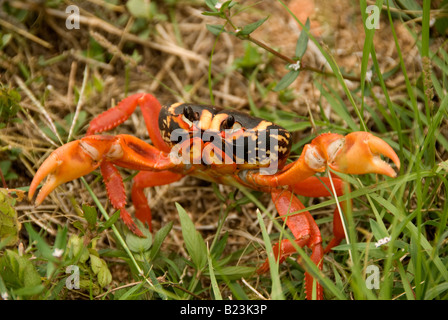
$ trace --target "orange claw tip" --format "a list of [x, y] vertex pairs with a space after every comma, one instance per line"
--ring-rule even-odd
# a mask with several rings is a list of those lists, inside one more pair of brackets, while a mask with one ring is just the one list
[[[57, 169], [57, 162], [52, 152], [49, 158], [46, 159], [37, 172], [32, 181], [29, 190], [28, 195], [28, 199], [31, 201], [41, 181], [47, 176], [49, 176], [47, 182], [39, 193], [39, 194], [35, 202], [35, 206], [39, 205], [48, 194], [48, 193], [52, 191], [48, 189], [53, 186], [55, 182], [51, 177], [50, 173]], [[57, 186], [54, 186], [53, 190]]]
[[392, 161], [396, 166], [399, 171], [400, 168], [400, 161], [397, 154], [395, 152], [390, 145], [381, 139], [375, 136], [371, 135], [369, 136], [368, 142], [370, 149], [373, 154], [379, 154], [384, 156], [392, 160]]
[[352, 174], [360, 174], [373, 173], [382, 174], [391, 177], [396, 177], [396, 172], [388, 163], [381, 159], [382, 156], [389, 158], [396, 166], [399, 171], [400, 167], [400, 161], [397, 155], [390, 145], [381, 139], [367, 132], [353, 132], [345, 137], [344, 142], [331, 162], [330, 167], [337, 171]]

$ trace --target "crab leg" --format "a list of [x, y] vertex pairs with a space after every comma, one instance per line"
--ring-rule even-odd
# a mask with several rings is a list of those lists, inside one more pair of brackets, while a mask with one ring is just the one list
[[[307, 197], [324, 197], [333, 196], [330, 180], [328, 177], [317, 177], [313, 176], [292, 186], [291, 188], [295, 194]], [[338, 207], [336, 207], [333, 214], [333, 237], [325, 248], [324, 252], [327, 253], [334, 247], [338, 245], [345, 236], [344, 230], [341, 219]], [[343, 195], [345, 187], [349, 189], [349, 185], [345, 183], [340, 179], [336, 177], [332, 177], [334, 188], [337, 197]], [[346, 201], [339, 203], [342, 209], [345, 214], [348, 204]]]
[[97, 135], [92, 135], [69, 143], [55, 150], [43, 163], [36, 174], [30, 186], [28, 199], [32, 199], [40, 182], [47, 176], [47, 180], [35, 200], [35, 204], [39, 205], [45, 198], [50, 193], [59, 185], [85, 175], [100, 167], [103, 175], [109, 197], [113, 206], [121, 211], [121, 216], [130, 229], [138, 235], [143, 235], [133, 223], [129, 213], [125, 212], [126, 197], [121, 176], [114, 165], [139, 170], [163, 171], [169, 169], [174, 169], [177, 165], [172, 162], [169, 155], [146, 143], [130, 135], [105, 136]]
[[163, 140], [160, 134], [158, 122], [161, 105], [159, 101], [152, 95], [143, 93], [138, 93], [127, 97], [121, 101], [114, 107], [104, 112], [91, 121], [86, 135], [91, 135], [113, 129], [128, 119], [135, 110], [138, 105], [140, 107], [149, 135], [154, 146], [160, 150], [168, 153], [170, 149]]
[[131, 195], [132, 197], [132, 202], [135, 209], [135, 216], [141, 221], [148, 224], [149, 230], [152, 231], [152, 219], [151, 210], [148, 204], [148, 201], [144, 193], [144, 189], [148, 187], [159, 186], [169, 184], [179, 180], [183, 177], [183, 175], [169, 171], [152, 172], [150, 171], [141, 171], [134, 177], [133, 182]]
[[[280, 190], [276, 189], [272, 191], [271, 195], [277, 210], [280, 215], [294, 235], [296, 245], [302, 247], [307, 246], [312, 250], [311, 259], [321, 270], [322, 267], [323, 251], [320, 231], [316, 223], [308, 211], [303, 211], [299, 213], [291, 215], [289, 214], [298, 211], [302, 210], [306, 207], [301, 203], [297, 197], [287, 190]], [[273, 245], [274, 256], [281, 262], [289, 255], [296, 252], [294, 245], [287, 239]], [[305, 278], [305, 287], [308, 301], [313, 299], [313, 286], [314, 278], [306, 271]], [[318, 301], [323, 299], [323, 290], [320, 284], [316, 282], [315, 291], [315, 297]], [[258, 274], [263, 273], [269, 270], [269, 263], [267, 259], [264, 264], [257, 270]]]

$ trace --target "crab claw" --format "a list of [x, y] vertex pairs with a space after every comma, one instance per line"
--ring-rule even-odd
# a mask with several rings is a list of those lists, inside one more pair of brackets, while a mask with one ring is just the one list
[[381, 159], [381, 155], [392, 160], [398, 170], [400, 169], [400, 161], [397, 155], [391, 147], [383, 140], [367, 132], [353, 132], [344, 137], [328, 142], [326, 149], [327, 153], [328, 164], [330, 168], [338, 172], [353, 174], [359, 174], [374, 173], [386, 175], [390, 177], [396, 177], [396, 171], [387, 163]]
[[103, 141], [105, 136], [92, 136], [79, 140], [73, 141], [60, 147], [51, 153], [38, 170], [30, 186], [28, 197], [32, 199], [39, 184], [43, 180], [47, 177], [46, 182], [40, 191], [35, 201], [35, 205], [39, 205], [57, 186], [85, 175], [95, 170], [100, 165], [103, 154], [109, 151], [111, 144], [98, 143], [97, 137], [102, 137]]

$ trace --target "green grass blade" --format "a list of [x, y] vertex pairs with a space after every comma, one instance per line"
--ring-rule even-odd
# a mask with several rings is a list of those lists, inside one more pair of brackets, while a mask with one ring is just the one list
[[176, 203], [176, 207], [178, 211], [182, 228], [182, 234], [185, 242], [186, 248], [193, 262], [198, 270], [204, 268], [207, 262], [207, 250], [206, 245], [202, 237], [195, 227], [189, 216], [180, 204]]
[[214, 272], [214, 266], [213, 266], [211, 254], [209, 248], [207, 248], [207, 256], [209, 275], [211, 282], [211, 286], [214, 296], [215, 300], [223, 300], [221, 293], [219, 289], [218, 283]]
[[269, 262], [270, 272], [272, 282], [271, 299], [276, 300], [284, 300], [284, 297], [280, 281], [278, 266], [278, 262], [274, 254], [267, 230], [259, 210], [257, 210], [257, 216], [260, 227], [265, 245], [265, 247], [267, 254], [267, 258]]

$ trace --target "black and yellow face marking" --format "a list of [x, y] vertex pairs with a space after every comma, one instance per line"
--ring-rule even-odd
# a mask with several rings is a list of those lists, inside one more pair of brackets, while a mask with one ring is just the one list
[[250, 116], [240, 111], [223, 109], [214, 106], [178, 103], [162, 107], [159, 117], [159, 126], [163, 139], [171, 148], [185, 139], [200, 136], [204, 142], [211, 142], [242, 168], [253, 168], [269, 166], [271, 162], [276, 162], [279, 168], [283, 167], [289, 155], [291, 147], [291, 135], [289, 131], [269, 121]]

